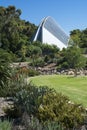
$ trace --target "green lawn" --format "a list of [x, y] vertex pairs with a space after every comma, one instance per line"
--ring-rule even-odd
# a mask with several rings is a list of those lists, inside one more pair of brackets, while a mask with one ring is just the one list
[[41, 76], [42, 75], [30, 78], [30, 81], [32, 81], [32, 83], [38, 86], [43, 86], [45, 85], [51, 88], [53, 88], [58, 92], [62, 92], [63, 94], [68, 96], [72, 101], [83, 104], [86, 108], [87, 106], [87, 77], [75, 77], [60, 75], [45, 75]]

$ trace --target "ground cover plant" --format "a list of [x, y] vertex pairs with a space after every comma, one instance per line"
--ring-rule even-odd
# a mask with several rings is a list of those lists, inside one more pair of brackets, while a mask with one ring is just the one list
[[4, 120], [3, 123], [0, 119], [0, 130], [11, 130], [12, 125], [11, 124], [8, 120]]
[[53, 88], [58, 92], [62, 92], [63, 94], [68, 96], [71, 100], [75, 102], [80, 103], [86, 107], [87, 107], [87, 77], [76, 77], [61, 75], [45, 75], [41, 76], [38, 76], [30, 78], [29, 77], [29, 81], [32, 81], [32, 83], [38, 86], [42, 86], [46, 85], [51, 88]]

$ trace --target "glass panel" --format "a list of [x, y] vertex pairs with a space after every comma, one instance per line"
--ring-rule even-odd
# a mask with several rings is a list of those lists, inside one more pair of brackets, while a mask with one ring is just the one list
[[66, 34], [57, 24], [51, 17], [48, 17], [44, 23], [44, 27], [57, 38], [66, 45], [67, 45], [68, 41], [69, 38]]

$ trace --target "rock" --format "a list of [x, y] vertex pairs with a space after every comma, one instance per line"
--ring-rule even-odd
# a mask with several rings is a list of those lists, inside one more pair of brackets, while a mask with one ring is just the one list
[[69, 72], [68, 70], [68, 75], [74, 75], [74, 73], [71, 69]]
[[13, 101], [11, 99], [7, 98], [0, 97], [0, 117], [2, 117], [6, 116], [6, 113], [3, 111], [7, 108], [11, 108], [13, 105]]

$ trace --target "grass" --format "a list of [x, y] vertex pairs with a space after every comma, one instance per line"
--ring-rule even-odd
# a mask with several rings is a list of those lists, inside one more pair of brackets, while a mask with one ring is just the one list
[[77, 103], [81, 103], [83, 106], [87, 107], [87, 77], [76, 77], [61, 75], [45, 75], [41, 76], [42, 75], [30, 78], [30, 81], [34, 84], [38, 86], [47, 86], [51, 88], [54, 88], [57, 92], [61, 92], [65, 95], [69, 97], [70, 99], [71, 100]]

